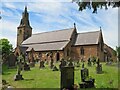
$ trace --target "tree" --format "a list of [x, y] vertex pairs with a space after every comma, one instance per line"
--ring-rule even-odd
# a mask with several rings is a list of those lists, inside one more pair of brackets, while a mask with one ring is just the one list
[[114, 8], [116, 7], [120, 7], [120, 1], [118, 0], [72, 0], [72, 2], [76, 2], [77, 3], [79, 7], [79, 11], [81, 11], [87, 8], [91, 9], [92, 8], [93, 9], [93, 13], [97, 13], [97, 9], [99, 8], [103, 9], [101, 8], [105, 7], [106, 11], [110, 5], [111, 6]]
[[2, 55], [3, 64], [7, 59], [8, 55], [12, 52], [13, 48], [11, 43], [10, 45], [10, 41], [9, 43], [8, 39], [2, 38], [4, 39], [0, 39], [0, 55]]

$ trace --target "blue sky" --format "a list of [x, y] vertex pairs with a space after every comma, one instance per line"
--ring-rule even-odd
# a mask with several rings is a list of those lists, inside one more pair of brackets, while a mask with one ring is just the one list
[[98, 10], [98, 12], [97, 14], [93, 14], [92, 12], [92, 8], [90, 11], [89, 9], [82, 11], [83, 12], [78, 11], [78, 5], [75, 3], [69, 2], [66, 0], [66, 2], [59, 1], [57, 2], [54, 0], [47, 0], [50, 2], [45, 2], [42, 0], [37, 0], [35, 3], [34, 1], [30, 2], [16, 2], [13, 0], [15, 2], [3, 2], [0, 4], [2, 12], [2, 19], [0, 22], [0, 30], [2, 30], [2, 32], [0, 36], [0, 38], [8, 38], [10, 42], [11, 43], [12, 43], [14, 47], [16, 46], [16, 42], [17, 28], [19, 26], [21, 17], [22, 17], [22, 13], [24, 10], [25, 5], [27, 5], [29, 14], [30, 23], [33, 29], [33, 33], [37, 33], [49, 31], [58, 30], [62, 29], [69, 28], [73, 27], [73, 23], [76, 23], [76, 25], [78, 32], [82, 32], [97, 31], [100, 29], [100, 25], [101, 26], [105, 43], [114, 48], [117, 46], [118, 46], [118, 10], [119, 9], [115, 8], [114, 9], [110, 7], [108, 10], [102, 9]]

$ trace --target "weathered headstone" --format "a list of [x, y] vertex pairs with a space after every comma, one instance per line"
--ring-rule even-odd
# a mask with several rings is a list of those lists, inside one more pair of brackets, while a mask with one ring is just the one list
[[[80, 86], [80, 88], [90, 88], [94, 87], [94, 83], [95, 79], [90, 78], [89, 75], [89, 70], [88, 69], [83, 67], [81, 70], [81, 81], [83, 81], [79, 84]], [[84, 66], [84, 63], [83, 64]]]
[[83, 83], [85, 80], [86, 79], [89, 77], [89, 72], [87, 68], [82, 68], [81, 71], [81, 79]]
[[29, 65], [31, 66], [29, 67], [35, 67], [35, 62], [33, 54], [34, 56], [34, 49], [32, 47], [31, 52], [31, 60]]
[[54, 61], [55, 60], [51, 59], [50, 66], [51, 70], [53, 68], [54, 64], [53, 65]]
[[75, 66], [80, 67], [80, 61], [78, 59], [77, 64], [77, 65]]
[[65, 89], [72, 90], [73, 90], [74, 80], [74, 67], [63, 66], [65, 67], [61, 67], [61, 86], [60, 84], [61, 88], [60, 86], [61, 90]]
[[96, 70], [97, 74], [101, 74], [102, 72], [102, 63], [101, 65], [99, 60], [98, 58]]
[[60, 71], [62, 67], [66, 66], [66, 61], [63, 59], [62, 59], [60, 64], [59, 67]]
[[45, 66], [44, 65], [44, 61], [42, 60], [41, 59], [39, 68], [44, 68]]
[[93, 57], [92, 58], [93, 65], [97, 64], [96, 63], [96, 59], [97, 58]]
[[82, 68], [84, 68], [84, 62], [82, 65]]
[[92, 64], [90, 58], [88, 58], [88, 66], [91, 66]]
[[23, 67], [22, 66], [22, 59], [23, 59], [21, 55], [19, 55], [18, 60], [18, 69], [17, 73], [14, 78], [15, 81], [19, 80], [23, 80], [23, 78], [21, 74], [21, 71]]
[[72, 60], [70, 60], [68, 64], [68, 66], [74, 66]]

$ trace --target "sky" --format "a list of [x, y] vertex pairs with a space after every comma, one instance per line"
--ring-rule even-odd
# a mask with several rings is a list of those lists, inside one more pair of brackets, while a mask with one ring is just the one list
[[36, 33], [51, 31], [65, 29], [74, 27], [74, 23], [76, 23], [77, 32], [81, 33], [84, 32], [95, 31], [99, 31], [101, 26], [102, 29], [103, 37], [105, 43], [115, 49], [118, 44], [118, 8], [111, 8], [110, 6], [108, 10], [102, 9], [98, 9], [98, 13], [93, 15], [92, 10], [87, 9], [82, 11], [78, 11], [78, 6], [76, 3], [72, 3], [71, 0], [64, 0], [64, 2], [61, 0], [56, 1], [54, 0], [39, 0], [33, 1], [27, 0], [27, 2], [25, 2], [22, 0], [21, 1], [21, 2], [13, 0], [10, 1], [12, 2], [8, 2], [8, 0], [5, 0], [0, 3], [0, 9], [2, 18], [0, 21], [0, 39], [3, 38], [7, 38], [13, 46], [14, 48], [16, 47], [17, 35], [17, 27], [19, 26], [21, 18], [22, 18], [22, 13], [24, 10], [25, 6], [27, 6], [29, 14], [29, 16], [30, 24], [33, 29], [33, 34]]

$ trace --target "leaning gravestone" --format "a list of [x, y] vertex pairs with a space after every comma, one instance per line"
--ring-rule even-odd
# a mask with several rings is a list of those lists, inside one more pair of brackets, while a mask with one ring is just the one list
[[72, 90], [73, 90], [74, 80], [74, 67], [63, 66], [65, 67], [61, 67], [61, 86], [60, 84], [61, 88], [60, 86], [61, 90], [65, 89]]
[[101, 74], [102, 72], [102, 63], [101, 65], [99, 60], [98, 58], [96, 70], [97, 74]]
[[83, 66], [81, 70], [81, 81], [83, 81], [79, 84], [80, 86], [80, 88], [90, 88], [94, 87], [94, 82], [95, 80], [91, 78], [89, 78], [89, 70], [86, 68], [84, 68], [84, 62], [83, 65], [81, 66]]

